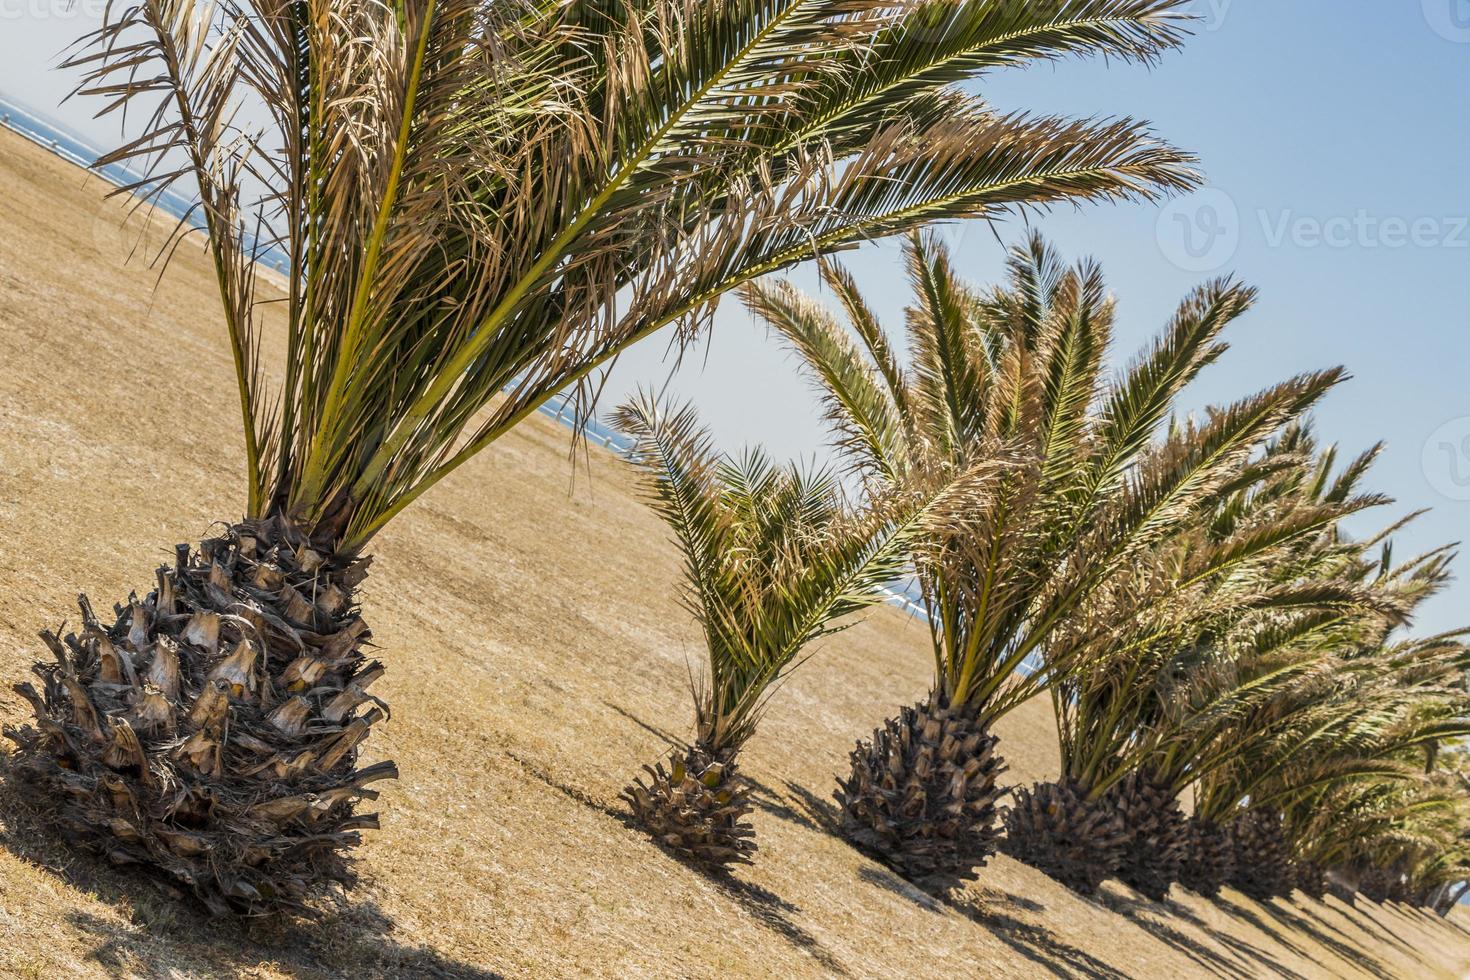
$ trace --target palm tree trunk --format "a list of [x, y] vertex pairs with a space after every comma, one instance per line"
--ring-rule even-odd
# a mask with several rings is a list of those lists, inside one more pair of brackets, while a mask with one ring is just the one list
[[1094, 896], [1102, 882], [1117, 873], [1125, 857], [1130, 838], [1119, 812], [1108, 798], [1091, 798], [1086, 788], [1066, 779], [1060, 782], [1035, 784], [1031, 789], [1017, 788], [1014, 801], [1005, 816], [1005, 852], [1042, 871], [1080, 895]]
[[737, 773], [737, 749], [713, 751], [699, 742], [682, 751], [672, 753], [667, 771], [663, 763], [644, 767], [649, 781], [638, 778], [621, 794], [630, 805], [635, 820], [652, 837], [682, 859], [709, 870], [718, 870], [737, 863], [750, 863], [757, 846], [746, 818], [751, 810], [749, 783]]
[[1250, 809], [1236, 817], [1230, 826], [1234, 850], [1234, 872], [1230, 883], [1246, 895], [1259, 901], [1267, 901], [1273, 897], [1289, 895], [1295, 885], [1295, 876], [1292, 867], [1281, 814], [1266, 809]]
[[377, 815], [354, 812], [357, 800], [377, 797], [367, 784], [398, 775], [392, 761], [357, 769], [358, 748], [387, 707], [366, 690], [384, 671], [380, 663], [367, 662], [361, 650], [371, 636], [353, 600], [370, 561], [320, 554], [283, 518], [237, 524], [195, 549], [180, 544], [175, 565], [158, 569], [156, 590], [117, 607], [112, 626], [99, 621], [85, 595], [80, 598], [82, 630], [63, 639], [43, 632], [55, 660], [34, 665], [42, 690], [24, 682], [15, 688], [34, 708], [36, 724], [4, 730], [18, 748], [12, 768], [44, 789], [62, 832], [119, 864], [143, 865], [192, 890], [211, 911], [261, 914], [298, 908], [323, 885], [348, 886], [354, 881], [347, 857], [364, 828], [377, 828]]
[[1189, 841], [1188, 824], [1174, 792], [1145, 773], [1135, 770], [1114, 786], [1106, 798], [1120, 820], [1127, 839], [1117, 873], [1123, 882], [1153, 901], [1164, 901], [1173, 882], [1179, 880]]
[[995, 752], [996, 740], [973, 707], [951, 709], [943, 696], [937, 693], [917, 706], [904, 708], [898, 719], [891, 719], [867, 741], [860, 741], [851, 756], [851, 773], [834, 794], [842, 811], [842, 833], [855, 846], [889, 865], [909, 880], [945, 891], [977, 876], [977, 872], [995, 852], [1000, 832], [997, 803], [1004, 794], [997, 781], [1007, 767]]
[[1181, 867], [1179, 880], [1184, 887], [1207, 898], [1216, 898], [1222, 887], [1234, 877], [1234, 846], [1229, 827], [1200, 819], [1197, 815], [1189, 820], [1185, 859]]
[[1312, 898], [1319, 901], [1323, 899], [1327, 890], [1327, 881], [1325, 871], [1319, 863], [1308, 860], [1297, 862], [1294, 867], [1296, 888]]
[[1364, 871], [1360, 878], [1358, 890], [1363, 896], [1371, 901], [1381, 904], [1389, 901], [1393, 891], [1394, 879], [1393, 872], [1389, 869], [1375, 866], [1371, 866]]

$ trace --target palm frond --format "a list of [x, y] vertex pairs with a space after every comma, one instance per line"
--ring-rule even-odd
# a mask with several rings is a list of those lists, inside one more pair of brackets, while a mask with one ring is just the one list
[[958, 481], [929, 496], [856, 512], [843, 501], [839, 484], [830, 473], [776, 465], [758, 451], [734, 457], [716, 456], [691, 407], [664, 411], [650, 395], [641, 394], [617, 410], [615, 422], [636, 440], [633, 451], [655, 510], [672, 528], [683, 556], [689, 587], [688, 606], [704, 629], [708, 658], [695, 694], [697, 738], [710, 753], [737, 749], [752, 733], [769, 695], [812, 643], [851, 624], [845, 618], [885, 598], [884, 586], [902, 576], [916, 541], [972, 499], [973, 481]]
[[[987, 70], [1078, 53], [1146, 61], [1180, 42], [1185, 24], [1177, 0], [1116, 0], [1034, 4], [851, 0], [638, 0], [629, 4], [412, 0], [402, 3], [146, 0], [110, 8], [105, 24], [71, 60], [107, 114], [142, 106], [145, 124], [105, 161], [132, 164], [147, 174], [131, 191], [145, 203], [172, 187], [195, 192], [217, 270], [245, 416], [250, 517], [283, 514], [331, 550], [354, 554], [403, 508], [560, 391], [577, 390], [628, 346], [672, 323], [692, 334], [726, 291], [815, 256], [928, 223], [1073, 201], [1150, 198], [1195, 184], [1190, 158], [1129, 120], [1085, 121], [998, 114], [950, 85]], [[281, 388], [265, 382], [254, 261], [268, 247], [289, 255], [288, 324]]]

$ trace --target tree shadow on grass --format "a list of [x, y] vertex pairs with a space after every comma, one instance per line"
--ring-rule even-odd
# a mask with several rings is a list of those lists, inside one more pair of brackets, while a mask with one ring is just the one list
[[394, 926], [373, 901], [351, 903], [315, 922], [292, 921], [250, 925], [217, 923], [189, 913], [175, 916], [168, 927], [119, 929], [117, 923], [77, 909], [65, 916], [72, 929], [96, 942], [86, 958], [114, 977], [194, 975], [230, 975], [239, 970], [264, 963], [289, 969], [292, 975], [310, 980], [350, 976], [357, 978], [431, 978], [435, 980], [499, 980], [500, 974], [448, 958], [426, 947], [398, 944], [387, 937]]
[[1097, 978], [1101, 980], [1117, 980], [1129, 976], [1082, 949], [1064, 941], [1042, 926], [1026, 922], [1004, 912], [965, 898], [952, 898], [949, 904], [972, 921], [986, 929], [1018, 954], [1059, 977]]
[[[1309, 962], [1315, 962], [1313, 954], [1290, 940], [1286, 931], [1296, 929], [1343, 956], [1346, 960], [1379, 977], [1389, 977], [1381, 962], [1371, 958], [1366, 951], [1334, 939], [1315, 927], [1307, 917], [1288, 910], [1279, 903], [1252, 903], [1249, 907], [1222, 895], [1215, 900], [1218, 907], [1226, 914], [1256, 929]], [[1270, 916], [1282, 929], [1273, 928], [1256, 910]]]
[[1441, 916], [1436, 913], [1430, 913], [1436, 922], [1450, 927], [1463, 934], [1470, 935], [1470, 924], [1463, 922], [1455, 914], [1453, 907], [1447, 915]]
[[736, 904], [744, 913], [803, 953], [810, 956], [829, 973], [838, 976], [850, 976], [849, 972], [817, 938], [794, 921], [791, 916], [801, 911], [798, 907], [765, 888], [737, 878], [727, 871], [714, 871], [690, 864], [648, 836], [627, 810], [612, 807], [582, 790], [559, 780], [536, 763], [513, 752], [507, 755], [533, 777], [577, 803], [617, 822], [712, 884], [722, 895]]
[[852, 976], [850, 972], [816, 937], [793, 920], [792, 915], [801, 912], [798, 907], [765, 888], [725, 873], [700, 872], [723, 895], [733, 901], [750, 917], [800, 951], [808, 955], [831, 975], [843, 977]]
[[[1206, 923], [1183, 906], [1167, 900], [1161, 903], [1141, 898], [1121, 897], [1103, 892], [1097, 898], [1105, 907], [1126, 918], [1164, 944], [1184, 955], [1200, 967], [1218, 976], [1247, 980], [1257, 974], [1246, 966], [1254, 962], [1269, 968], [1274, 975], [1289, 977], [1299, 976], [1277, 962], [1266, 953], [1251, 945], [1210, 931]], [[1155, 917], [1156, 912], [1179, 917], [1219, 941], [1234, 953], [1236, 960], [1226, 957]]]
[[233, 976], [256, 964], [269, 963], [309, 980], [347, 975], [365, 978], [427, 977], [448, 980], [493, 980], [500, 975], [476, 965], [459, 962], [425, 946], [403, 944], [393, 939], [394, 923], [373, 900], [333, 894], [318, 899], [309, 910], [313, 918], [281, 917], [254, 920], [210, 916], [197, 901], [173, 888], [171, 884], [142, 870], [118, 868], [67, 843], [55, 832], [29, 784], [8, 774], [9, 755], [0, 754], [0, 844], [22, 861], [46, 871], [72, 889], [112, 907], [120, 918], [104, 917], [76, 907], [64, 912], [64, 920], [85, 942], [94, 943], [86, 958], [111, 976]]
[[1293, 926], [1335, 949], [1344, 948], [1353, 949], [1355, 957], [1360, 954], [1353, 937], [1329, 921], [1314, 909], [1329, 909], [1330, 907], [1311, 899], [1311, 902], [1298, 902], [1287, 915], [1292, 921]]
[[1308, 936], [1344, 960], [1383, 980], [1390, 980], [1392, 975], [1381, 960], [1360, 947], [1351, 945], [1349, 938], [1339, 930], [1308, 915], [1303, 908], [1274, 903], [1262, 907], [1266, 913], [1279, 921], [1288, 928]]
[[1430, 928], [1444, 921], [1428, 910], [1406, 903], [1391, 902], [1382, 904], [1381, 908], [1392, 915], [1395, 919], [1413, 928]]
[[943, 914], [947, 902], [905, 879], [885, 867], [869, 865], [863, 865], [858, 868], [858, 877], [865, 882], [882, 888], [905, 899], [927, 911]]
[[1046, 928], [1009, 915], [1011, 910], [1042, 911], [1044, 906], [1025, 898], [1001, 892], [983, 901], [966, 894], [952, 891], [942, 899], [911, 883], [885, 867], [869, 865], [859, 868], [859, 875], [863, 880], [902, 897], [927, 911], [942, 914], [949, 908], [985, 929], [1023, 958], [1031, 962], [1051, 976], [1095, 980], [1125, 980], [1127, 975], [1087, 952], [1062, 940]]
[[670, 749], [682, 749], [687, 746], [687, 742], [660, 728], [645, 721], [627, 709], [610, 701], [603, 699], [602, 704], [621, 716], [665, 743]]
[[532, 777], [560, 793], [575, 803], [613, 819], [629, 827], [634, 827], [629, 813], [608, 803], [577, 787], [558, 779], [538, 763], [513, 751], [507, 751], [506, 755]]
[[824, 803], [813, 794], [788, 780], [783, 782], [786, 794], [796, 798], [791, 801], [779, 791], [747, 774], [742, 775], [751, 789], [750, 801], [755, 807], [772, 816], [815, 833], [835, 834], [837, 827], [835, 807]]
[[783, 782], [784, 790], [794, 798], [800, 814], [792, 818], [808, 828], [840, 837], [841, 814], [836, 804], [829, 799], [824, 799], [809, 789], [787, 779]]
[[[1344, 902], [1340, 910], [1324, 904], [1322, 908], [1334, 911], [1374, 940], [1396, 946], [1411, 954], [1417, 953], [1414, 948], [1385, 928], [1372, 917], [1362, 905], [1357, 904], [1349, 905]], [[1314, 912], [1309, 908], [1302, 908], [1305, 915], [1327, 928], [1333, 928], [1322, 916]], [[1339, 929], [1339, 935], [1344, 935]]]

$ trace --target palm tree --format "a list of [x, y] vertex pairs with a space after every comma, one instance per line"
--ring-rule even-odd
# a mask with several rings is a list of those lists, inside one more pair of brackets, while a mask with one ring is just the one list
[[[1007, 209], [1071, 201], [1151, 197], [1195, 183], [1189, 159], [1130, 120], [1093, 122], [1000, 113], [953, 84], [999, 68], [1082, 53], [1149, 62], [1183, 39], [1182, 0], [902, 0], [878, 5], [835, 0], [633, 0], [627, 3], [460, 0], [144, 0], [115, 6], [70, 62], [107, 112], [143, 122], [100, 166], [129, 165], [143, 176], [120, 190], [146, 208], [172, 189], [197, 193], [198, 203], [160, 255], [202, 232], [217, 278], [242, 412], [246, 482], [243, 518], [159, 572], [156, 589], [104, 624], [83, 602], [81, 635], [47, 639], [55, 659], [37, 667], [36, 726], [15, 733], [22, 768], [48, 789], [61, 825], [111, 859], [154, 867], [195, 890], [212, 909], [263, 912], [299, 904], [316, 883], [350, 881], [344, 855], [376, 817], [354, 811], [393, 764], [356, 769], [358, 746], [386, 711], [366, 689], [383, 671], [362, 653], [369, 632], [354, 603], [374, 536], [403, 509], [562, 390], [580, 391], [626, 347], [672, 323], [695, 332], [726, 290], [819, 253], [945, 219], [997, 216]], [[284, 298], [261, 291], [255, 260], [279, 251], [290, 265]], [[266, 309], [282, 310], [283, 336], [267, 328]]]
[[1411, 870], [1411, 879], [1416, 903], [1440, 916], [1446, 916], [1470, 887], [1470, 760], [1463, 747], [1437, 746], [1431, 753], [1426, 789], [1452, 801], [1446, 811], [1418, 821], [1413, 829], [1414, 847], [1417, 859]]
[[1398, 614], [1396, 598], [1365, 587], [1354, 578], [1363, 544], [1338, 542], [1338, 522], [1386, 499], [1354, 492], [1376, 449], [1353, 461], [1333, 480], [1333, 449], [1316, 456], [1308, 431], [1295, 423], [1224, 486], [1213, 504], [1197, 512], [1197, 526], [1164, 543], [1122, 587], [1095, 603], [1045, 644], [1046, 658], [1082, 644], [1097, 650], [1051, 688], [1062, 763], [1062, 780], [1033, 792], [1022, 790], [1008, 816], [1008, 843], [1028, 860], [1086, 894], [1114, 874], [1146, 896], [1161, 901], [1179, 875], [1190, 831], [1178, 797], [1202, 774], [1240, 750], [1240, 740], [1223, 738], [1243, 712], [1309, 678], [1320, 651], [1302, 643], [1304, 637], [1319, 638], [1352, 616]]
[[914, 235], [905, 252], [915, 299], [907, 315], [909, 364], [902, 364], [850, 275], [836, 264], [823, 265], [824, 278], [848, 314], [849, 327], [787, 283], [755, 283], [742, 290], [748, 306], [788, 341], [817, 385], [845, 463], [875, 494], [921, 487], [954, 472], [983, 470], [982, 503], [956, 522], [952, 533], [915, 552], [932, 641], [936, 674], [930, 695], [859, 743], [838, 793], [846, 836], [908, 876], [944, 886], [971, 876], [995, 849], [1002, 763], [995, 750], [994, 721], [1097, 653], [1080, 644], [1064, 655], [1058, 646], [1029, 673], [1017, 669], [1045, 654], [1049, 639], [1122, 584], [1145, 558], [1193, 520], [1264, 438], [1311, 405], [1342, 376], [1335, 371], [1302, 376], [1216, 412], [1208, 422], [1150, 448], [1179, 391], [1223, 351], [1219, 332], [1252, 304], [1253, 292], [1225, 279], [1205, 285], [1183, 303], [1165, 334], [1113, 382], [1104, 380], [1103, 368], [1114, 311], [1099, 270], [1089, 262], [1068, 270], [1038, 237], [1012, 251], [1008, 286], [983, 292], [955, 276], [946, 251], [931, 237]]
[[[1382, 901], [1386, 892], [1399, 892], [1399, 902], [1425, 891], [1426, 879], [1437, 884], [1444, 873], [1459, 871], [1443, 861], [1453, 856], [1467, 815], [1465, 793], [1460, 789], [1443, 790], [1427, 773], [1416, 777], [1403, 776], [1395, 779], [1359, 779], [1334, 787], [1314, 800], [1317, 808], [1309, 816], [1313, 825], [1312, 859], [1302, 863], [1315, 868], [1356, 869], [1363, 893], [1380, 892], [1373, 900]], [[1325, 888], [1325, 876], [1322, 889], [1303, 889], [1319, 898]]]
[[[1348, 631], [1324, 637], [1311, 680], [1252, 706], [1220, 738], [1231, 749], [1224, 764], [1208, 769], [1195, 784], [1194, 816], [1203, 828], [1224, 828], [1233, 851], [1229, 881], [1250, 895], [1263, 898], [1288, 892], [1299, 881], [1292, 862], [1330, 871], [1362, 860], [1378, 835], [1374, 824], [1354, 822], [1353, 814], [1369, 811], [1403, 789], [1390, 784], [1418, 783], [1424, 772], [1426, 751], [1470, 732], [1470, 707], [1463, 681], [1470, 657], [1461, 632], [1401, 640], [1392, 635], [1405, 618], [1379, 617], [1356, 623]], [[1395, 591], [1407, 615], [1448, 581], [1449, 552], [1441, 548], [1394, 567], [1388, 546], [1382, 558], [1370, 568], [1375, 588]], [[1185, 884], [1210, 894], [1220, 886], [1213, 874], [1190, 868]], [[1314, 880], [1318, 871], [1308, 867], [1307, 877]]]
[[1293, 862], [1307, 871], [1311, 893], [1322, 893], [1316, 879], [1326, 870], [1355, 873], [1365, 894], [1379, 891], [1374, 900], [1406, 901], [1419, 884], [1424, 866], [1454, 852], [1467, 822], [1465, 786], [1444, 780], [1435, 763], [1439, 744], [1470, 734], [1470, 704], [1463, 681], [1470, 654], [1458, 638], [1446, 643], [1410, 643], [1395, 654], [1401, 669], [1386, 666], [1356, 698], [1363, 707], [1345, 714], [1349, 722], [1336, 726], [1337, 744], [1292, 760], [1261, 783], [1261, 797], [1281, 813], [1281, 834]]
[[672, 529], [683, 556], [687, 587], [686, 604], [704, 630], [707, 657], [701, 674], [693, 676], [696, 738], [663, 766], [645, 767], [650, 781], [636, 780], [624, 793], [638, 822], [658, 841], [683, 858], [710, 869], [748, 860], [755, 847], [753, 832], [743, 819], [750, 809], [748, 784], [737, 774], [738, 754], [756, 730], [772, 692], [800, 661], [808, 645], [851, 624], [837, 621], [885, 597], [884, 586], [902, 573], [911, 542], [934, 518], [940, 505], [955, 506], [962, 486], [923, 507], [909, 505], [854, 513], [844, 504], [836, 478], [828, 471], [806, 472], [794, 465], [777, 467], [759, 450], [731, 458], [715, 454], [691, 407], [664, 413], [650, 397], [640, 396], [621, 408], [615, 417], [618, 427], [636, 439], [633, 454], [644, 474], [651, 504]]

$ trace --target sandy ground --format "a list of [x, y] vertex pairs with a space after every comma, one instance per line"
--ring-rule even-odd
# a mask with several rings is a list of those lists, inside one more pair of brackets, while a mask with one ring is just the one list
[[[1217, 903], [1185, 896], [1157, 905], [1112, 885], [1097, 902], [1078, 899], [1037, 872], [1001, 857], [954, 903], [936, 903], [829, 834], [832, 783], [855, 739], [924, 687], [928, 665], [924, 628], [887, 608], [835, 639], [782, 691], [745, 761], [759, 788], [759, 861], [727, 882], [690, 872], [621, 823], [618, 789], [689, 725], [685, 660], [698, 653], [698, 635], [674, 600], [678, 563], [661, 526], [635, 499], [624, 465], [598, 452], [573, 483], [565, 430], [539, 416], [435, 490], [383, 535], [365, 601], [390, 672], [378, 689], [395, 710], [368, 753], [397, 759], [404, 777], [383, 794], [383, 827], [362, 850], [363, 886], [318, 924], [257, 926], [211, 921], [143, 881], [69, 854], [33, 818], [21, 791], [0, 793], [0, 977], [944, 976], [948, 977], [1463, 976], [1470, 967], [1470, 921], [1442, 921], [1406, 908], [1290, 900], [1261, 905], [1229, 892]], [[0, 130], [0, 654], [0, 676], [8, 688], [40, 653], [35, 631], [71, 616], [79, 589], [105, 605], [147, 585], [172, 546], [238, 514], [241, 467], [233, 381], [204, 261], [186, 248], [159, 287], [145, 262], [124, 263], [127, 245], [99, 183], [11, 134]], [[1046, 778], [1058, 765], [1048, 707], [1036, 702], [1007, 720], [1001, 733], [1016, 781]], [[21, 702], [6, 693], [0, 720], [21, 721]]]

